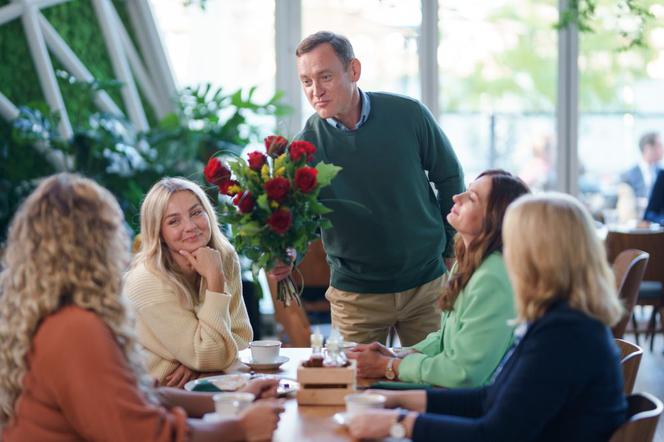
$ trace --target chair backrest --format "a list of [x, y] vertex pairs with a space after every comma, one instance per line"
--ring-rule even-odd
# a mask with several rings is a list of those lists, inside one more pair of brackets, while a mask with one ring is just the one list
[[624, 391], [627, 395], [632, 393], [635, 382], [643, 353], [643, 350], [637, 345], [622, 339], [615, 339], [615, 341], [620, 350], [621, 358], [621, 366], [623, 371], [624, 385]]
[[643, 280], [661, 282], [664, 286], [664, 230], [656, 231], [649, 231], [644, 229], [632, 232], [614, 231], [609, 231], [605, 242], [607, 251], [607, 255], [609, 262], [614, 262], [621, 251], [629, 249], [637, 249], [649, 253], [649, 260], [644, 273]]
[[622, 338], [624, 334], [627, 324], [632, 315], [633, 309], [638, 297], [640, 285], [642, 281], [649, 258], [649, 254], [640, 250], [634, 249], [628, 249], [619, 253], [613, 264], [613, 271], [615, 276], [616, 288], [619, 296], [625, 308], [625, 313], [621, 321], [612, 328], [612, 333], [615, 338]]
[[636, 393], [627, 397], [628, 405], [628, 420], [615, 431], [609, 442], [649, 442], [653, 441], [654, 436], [659, 418], [663, 411], [664, 407], [661, 401], [655, 397], [647, 393]]

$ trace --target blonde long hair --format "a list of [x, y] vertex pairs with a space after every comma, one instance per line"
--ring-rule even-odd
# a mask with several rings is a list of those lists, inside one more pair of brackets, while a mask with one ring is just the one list
[[8, 424], [15, 414], [16, 403], [22, 391], [22, 379], [28, 368], [28, 356], [33, 338], [42, 319], [66, 306], [73, 305], [95, 312], [112, 331], [131, 369], [136, 376], [138, 386], [152, 399], [150, 386], [152, 381], [145, 370], [133, 331], [133, 325], [121, 294], [122, 275], [129, 260], [128, 238], [123, 222], [123, 215], [116, 201], [110, 193], [92, 181], [73, 174], [58, 174], [45, 179], [20, 207], [10, 226], [0, 279], [0, 429]]
[[171, 256], [170, 252], [161, 235], [162, 222], [171, 196], [177, 192], [184, 191], [190, 191], [196, 196], [206, 213], [210, 222], [211, 238], [208, 246], [219, 251], [222, 255], [222, 262], [235, 262], [237, 258], [233, 247], [221, 232], [219, 228], [216, 214], [206, 194], [196, 183], [180, 177], [167, 177], [156, 183], [147, 194], [141, 206], [141, 246], [131, 265], [132, 269], [141, 264], [148, 270], [173, 288], [187, 304], [194, 305], [197, 301], [197, 292], [192, 291], [186, 279]]
[[521, 197], [508, 208], [503, 228], [506, 262], [515, 292], [518, 322], [534, 321], [543, 315], [553, 303], [563, 299], [572, 307], [610, 326], [620, 320], [623, 310], [614, 287], [614, 277], [608, 264], [605, 251], [597, 235], [590, 215], [580, 202], [568, 195], [553, 192]]

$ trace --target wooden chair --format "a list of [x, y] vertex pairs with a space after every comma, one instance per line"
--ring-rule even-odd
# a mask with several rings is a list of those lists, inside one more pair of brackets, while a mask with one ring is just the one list
[[622, 250], [613, 263], [613, 271], [615, 276], [616, 288], [619, 296], [625, 308], [625, 313], [620, 322], [613, 327], [612, 331], [614, 338], [622, 338], [628, 323], [631, 317], [633, 323], [634, 329], [637, 330], [636, 320], [633, 314], [633, 309], [638, 297], [640, 287], [649, 257], [648, 253], [635, 249]]
[[654, 437], [658, 421], [664, 407], [661, 401], [655, 397], [647, 393], [638, 393], [627, 396], [628, 406], [628, 420], [615, 431], [609, 442], [652, 442]]
[[[664, 312], [664, 230], [656, 231], [650, 231], [646, 229], [631, 231], [609, 231], [606, 240], [607, 256], [610, 262], [614, 262], [621, 251], [629, 249], [637, 249], [649, 253], [649, 260], [645, 270], [636, 305], [651, 305], [653, 309], [649, 322], [646, 336], [650, 336], [650, 350], [652, 351], [654, 343], [654, 335], [657, 330], [657, 315], [663, 316]], [[638, 345], [638, 330], [635, 330], [635, 338]]]
[[637, 345], [621, 339], [615, 339], [615, 341], [620, 350], [621, 357], [620, 360], [623, 373], [624, 383], [624, 391], [627, 396], [632, 393], [643, 353], [643, 350]]
[[[274, 304], [276, 320], [282, 325], [288, 341], [288, 345], [294, 347], [310, 347], [310, 342], [311, 328], [309, 320], [305, 312], [301, 306], [295, 304], [285, 307], [282, 302], [276, 300], [277, 288], [277, 283], [268, 277], [268, 283]], [[325, 259], [325, 252], [322, 246], [321, 240], [312, 243], [303, 259], [298, 266], [298, 269], [301, 274], [305, 284], [311, 286], [328, 287], [330, 280], [330, 273], [329, 268]], [[299, 277], [295, 271], [293, 277], [296, 283], [299, 283]]]

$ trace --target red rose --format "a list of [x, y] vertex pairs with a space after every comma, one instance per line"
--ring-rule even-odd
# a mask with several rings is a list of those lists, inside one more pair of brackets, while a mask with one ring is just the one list
[[306, 161], [308, 162], [312, 161], [313, 157], [313, 153], [315, 153], [316, 149], [314, 145], [306, 141], [292, 141], [290, 148], [290, 157], [292, 161], [296, 162], [300, 160], [304, 154], [306, 157]]
[[266, 192], [269, 199], [279, 202], [283, 201], [287, 196], [288, 192], [290, 189], [290, 184], [289, 180], [283, 177], [276, 177], [271, 179], [264, 184], [264, 188]]
[[314, 168], [306, 166], [296, 169], [295, 176], [295, 184], [300, 191], [304, 193], [308, 193], [314, 190], [317, 184], [317, 170]]
[[266, 150], [269, 156], [275, 158], [284, 153], [288, 145], [288, 140], [282, 136], [270, 135], [264, 139]]
[[291, 225], [292, 221], [292, 217], [291, 213], [288, 209], [284, 208], [280, 208], [271, 214], [267, 221], [268, 226], [276, 233], [282, 235], [287, 232]]
[[204, 174], [206, 181], [212, 184], [218, 185], [230, 179], [231, 175], [231, 171], [216, 157], [209, 158], [209, 160], [204, 170]]
[[226, 180], [217, 185], [220, 193], [224, 195], [228, 195], [231, 196], [237, 193], [228, 189], [232, 186], [239, 186], [238, 182], [234, 180]]
[[261, 172], [260, 171], [263, 165], [266, 164], [267, 158], [262, 152], [255, 151], [248, 154], [248, 160], [249, 166], [252, 170]]
[[233, 202], [238, 208], [241, 213], [248, 213], [252, 211], [254, 206], [254, 200], [251, 192], [247, 191], [241, 191], [234, 197]]

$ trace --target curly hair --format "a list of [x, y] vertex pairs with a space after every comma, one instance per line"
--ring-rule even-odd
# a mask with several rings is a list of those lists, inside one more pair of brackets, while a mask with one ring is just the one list
[[448, 281], [438, 301], [439, 307], [445, 311], [452, 310], [460, 293], [468, 283], [473, 274], [486, 258], [495, 251], [502, 251], [502, 231], [503, 219], [508, 205], [522, 195], [530, 192], [526, 184], [520, 179], [501, 169], [491, 169], [481, 173], [476, 180], [486, 176], [491, 179], [491, 186], [485, 210], [485, 214], [480, 233], [467, 247], [459, 234], [455, 236], [455, 254], [457, 262], [457, 268]]
[[122, 296], [122, 275], [129, 260], [129, 241], [123, 221], [123, 215], [114, 197], [105, 189], [88, 179], [75, 175], [63, 173], [46, 178], [19, 208], [10, 226], [0, 279], [0, 429], [9, 423], [15, 414], [16, 406], [22, 391], [22, 379], [28, 369], [28, 356], [33, 338], [42, 320], [65, 306], [73, 305], [96, 313], [112, 331], [136, 378], [137, 384], [149, 400], [155, 401], [151, 389], [152, 381], [145, 370], [134, 333], [133, 321]]
[[230, 263], [238, 260], [235, 250], [226, 237], [220, 231], [216, 214], [211, 203], [202, 188], [192, 181], [179, 177], [165, 177], [155, 184], [146, 195], [141, 207], [141, 245], [131, 264], [131, 270], [142, 264], [148, 270], [174, 289], [184, 303], [190, 306], [194, 305], [199, 301], [196, 297], [198, 290], [191, 286], [173, 259], [161, 235], [162, 224], [171, 196], [177, 192], [186, 191], [193, 193], [200, 202], [210, 222], [211, 239], [208, 246], [222, 253], [222, 261]]

